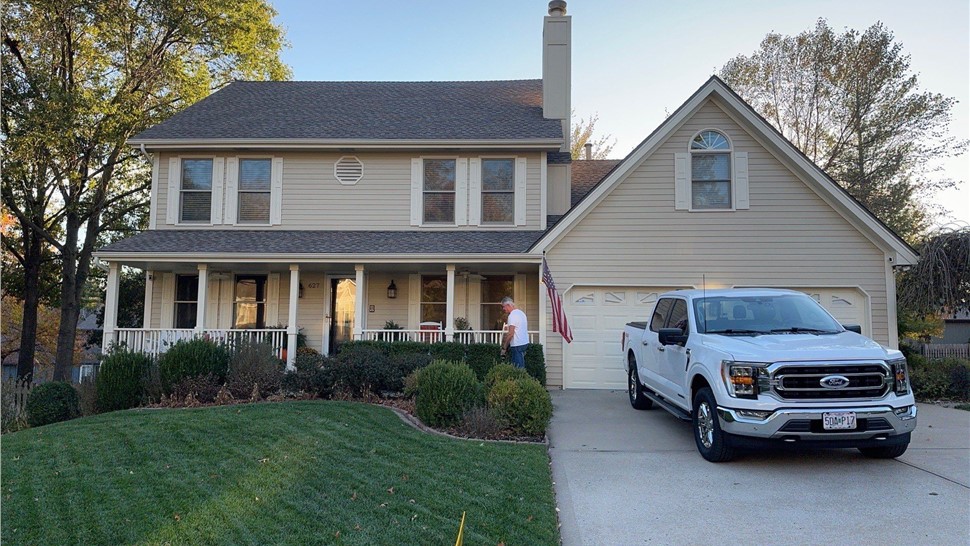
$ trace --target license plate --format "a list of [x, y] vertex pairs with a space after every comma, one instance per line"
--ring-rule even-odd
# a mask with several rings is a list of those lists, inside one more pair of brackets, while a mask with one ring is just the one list
[[856, 416], [855, 412], [834, 412], [830, 413], [823, 413], [823, 430], [851, 430], [856, 428]]

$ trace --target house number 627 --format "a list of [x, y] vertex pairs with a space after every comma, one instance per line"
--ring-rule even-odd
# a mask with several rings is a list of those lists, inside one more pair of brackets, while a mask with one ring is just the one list
[[308, 288], [310, 289], [319, 288], [320, 284], [319, 282], [314, 282], [312, 283], [308, 283]]

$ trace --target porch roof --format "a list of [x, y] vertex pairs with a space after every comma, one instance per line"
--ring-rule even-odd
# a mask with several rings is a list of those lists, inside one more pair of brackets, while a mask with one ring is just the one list
[[468, 230], [434, 231], [338, 231], [304, 230], [150, 230], [108, 245], [97, 251], [97, 257], [109, 259], [114, 255], [141, 255], [146, 256], [163, 254], [218, 254], [277, 255], [282, 254], [359, 255], [391, 255], [412, 254], [416, 255], [525, 254], [544, 231], [490, 231]]

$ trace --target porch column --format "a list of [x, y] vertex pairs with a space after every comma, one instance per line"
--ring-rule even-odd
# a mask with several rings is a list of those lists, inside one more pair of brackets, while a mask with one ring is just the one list
[[363, 339], [362, 333], [363, 327], [363, 323], [366, 317], [365, 313], [364, 302], [366, 293], [364, 269], [364, 264], [355, 264], [356, 278], [355, 317], [353, 331], [353, 340], [359, 340]]
[[287, 350], [286, 367], [287, 371], [294, 371], [297, 348], [298, 327], [297, 323], [299, 290], [300, 280], [299, 265], [295, 264], [290, 264], [290, 281], [289, 310], [287, 332]]
[[151, 320], [153, 300], [154, 271], [150, 270], [145, 270], [145, 287], [144, 302], [143, 321], [142, 328], [147, 329], [151, 328]]
[[199, 275], [198, 286], [197, 316], [195, 330], [197, 335], [204, 333], [204, 321], [206, 313], [207, 304], [208, 268], [207, 264], [198, 264], [198, 271]]
[[108, 262], [108, 272], [104, 315], [103, 330], [102, 352], [108, 350], [116, 341], [118, 295], [120, 283], [119, 272], [120, 265], [116, 262]]
[[453, 263], [446, 266], [447, 276], [446, 308], [445, 329], [445, 340], [449, 342], [453, 341], [454, 337], [454, 324], [455, 290], [455, 273], [456, 267]]

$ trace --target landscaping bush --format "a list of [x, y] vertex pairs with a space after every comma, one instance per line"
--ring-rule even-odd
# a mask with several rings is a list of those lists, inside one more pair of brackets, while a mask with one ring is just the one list
[[302, 392], [325, 398], [331, 396], [333, 389], [332, 379], [326, 368], [328, 358], [320, 354], [298, 354], [294, 364], [296, 369], [283, 375], [281, 383], [284, 393], [293, 394]]
[[913, 390], [916, 397], [922, 401], [945, 399], [965, 401], [970, 400], [970, 361], [956, 358], [917, 361], [911, 360], [910, 377]]
[[396, 371], [392, 382], [388, 382], [387, 390], [394, 392], [406, 392], [406, 381], [408, 377], [430, 364], [432, 361], [430, 355], [417, 353], [404, 353], [390, 356], [392, 364]]
[[389, 390], [400, 390], [403, 377], [392, 364], [391, 358], [379, 348], [371, 345], [357, 344], [351, 346], [345, 346], [336, 357], [329, 364], [328, 368], [333, 378], [334, 389], [351, 396], [361, 396], [367, 393], [377, 394]]
[[442, 427], [453, 426], [459, 423], [464, 415], [471, 409], [482, 404], [482, 386], [472, 370], [464, 363], [444, 361], [435, 361], [421, 370], [417, 377], [416, 411], [420, 419], [429, 426]]
[[35, 386], [27, 396], [26, 405], [26, 418], [29, 425], [35, 427], [77, 418], [81, 414], [77, 392], [69, 382], [58, 381], [45, 383]]
[[501, 381], [496, 383], [488, 394], [488, 404], [501, 424], [510, 429], [513, 433], [536, 437], [542, 436], [545, 432], [552, 415], [552, 404], [550, 395], [538, 381], [532, 378], [520, 378]]
[[430, 354], [434, 360], [444, 360], [458, 362], [465, 361], [466, 355], [466, 345], [454, 342], [438, 342], [430, 345]]
[[473, 408], [467, 412], [463, 417], [455, 432], [461, 435], [473, 438], [491, 438], [497, 436], [501, 431], [501, 426], [495, 416], [493, 411], [487, 407], [481, 406]]
[[162, 387], [166, 393], [173, 393], [176, 385], [186, 379], [213, 374], [218, 379], [219, 386], [225, 381], [231, 357], [230, 351], [222, 345], [204, 338], [197, 338], [192, 340], [180, 340], [159, 357], [159, 374]]
[[143, 401], [145, 377], [148, 376], [151, 365], [151, 357], [143, 353], [129, 350], [125, 348], [115, 348], [101, 362], [95, 382], [96, 394], [96, 407], [98, 412], [108, 412], [136, 407]]
[[226, 385], [233, 397], [239, 399], [246, 399], [251, 398], [255, 387], [261, 398], [278, 392], [281, 386], [285, 365], [276, 355], [271, 345], [249, 341], [243, 341], [235, 347], [229, 366]]
[[499, 344], [491, 344], [482, 343], [476, 344], [468, 345], [466, 351], [466, 362], [475, 372], [478, 378], [483, 381], [490, 369], [500, 361], [501, 357], [500, 353], [501, 347]]
[[506, 363], [500, 363], [491, 368], [485, 378], [484, 383], [484, 388], [486, 395], [490, 392], [496, 383], [507, 380], [513, 380], [521, 378], [527, 378], [531, 377], [526, 370], [517, 368], [510, 364]]
[[195, 405], [187, 400], [192, 399], [200, 403], [209, 403], [213, 402], [221, 389], [223, 385], [223, 379], [212, 373], [203, 374], [184, 378], [174, 385], [171, 398], [185, 405], [190, 406]]
[[542, 344], [534, 344], [530, 343], [527, 347], [525, 355], [525, 368], [528, 373], [538, 381], [543, 388], [546, 384], [546, 372], [543, 348]]
[[79, 405], [82, 417], [96, 415], [99, 411], [97, 405], [97, 391], [96, 380], [91, 377], [86, 377], [78, 383], [74, 385], [78, 395], [79, 401]]

